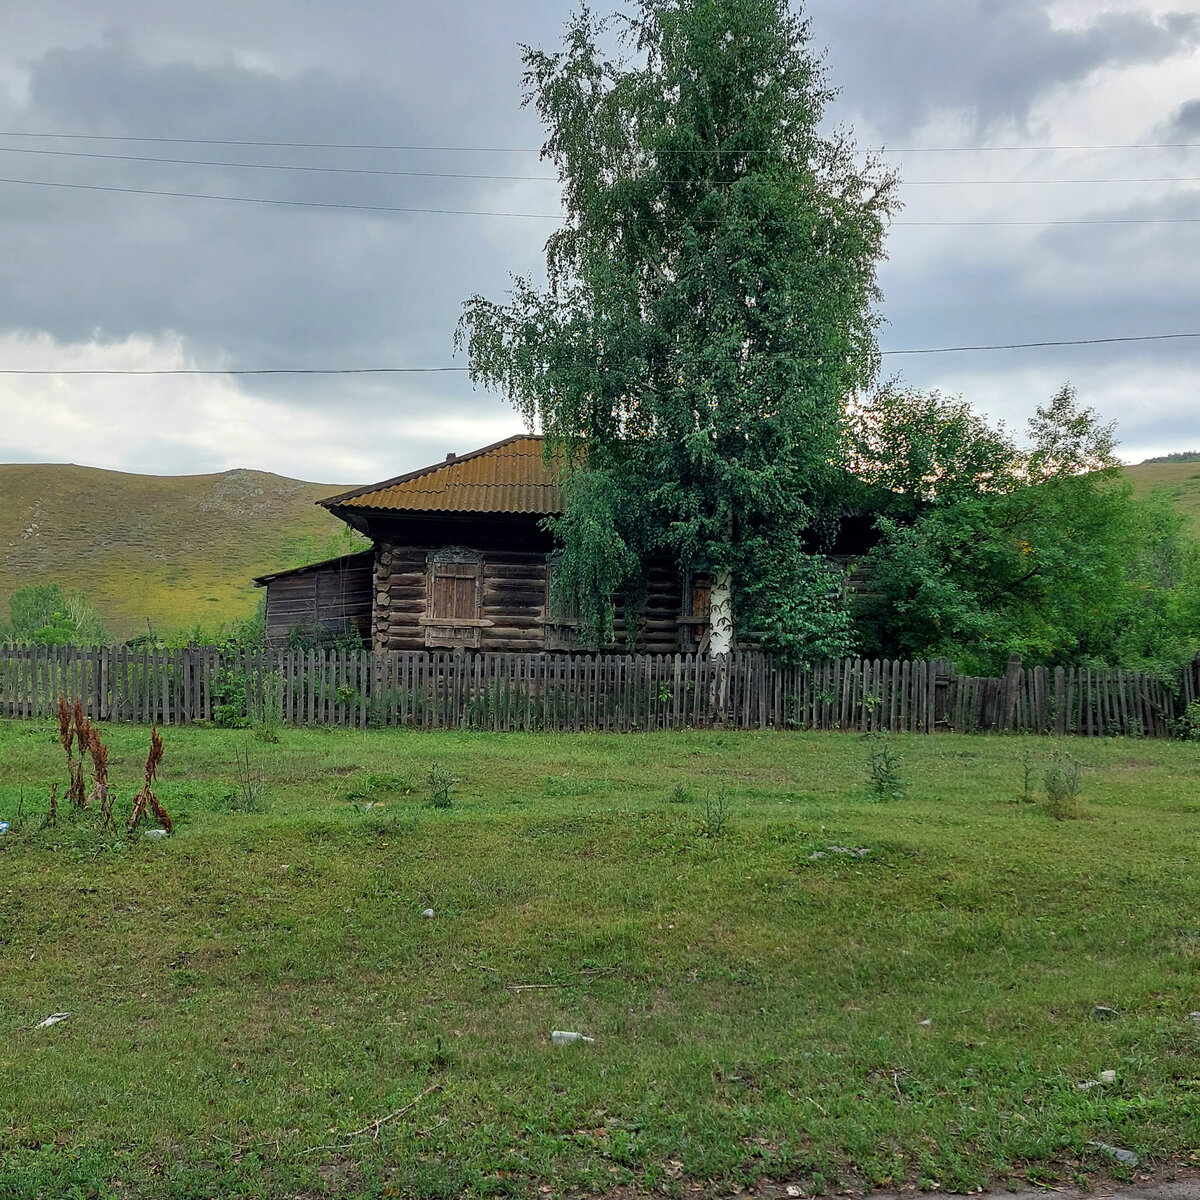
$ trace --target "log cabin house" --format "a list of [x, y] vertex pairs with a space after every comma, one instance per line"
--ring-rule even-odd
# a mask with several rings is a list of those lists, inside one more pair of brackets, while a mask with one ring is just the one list
[[[571, 611], [559, 608], [551, 586], [557, 548], [541, 522], [562, 510], [562, 495], [553, 469], [544, 462], [541, 437], [520, 435], [377, 484], [348, 491], [318, 502], [374, 542], [370, 551], [256, 578], [255, 583], [267, 589], [267, 643], [287, 646], [293, 630], [329, 637], [356, 632], [376, 652], [456, 648], [472, 651], [536, 652], [569, 649], [578, 645]], [[683, 578], [667, 559], [651, 566], [634, 650], [669, 653], [702, 649], [707, 641], [708, 585], [703, 579]], [[617, 637], [625, 648], [624, 631], [618, 624]]]

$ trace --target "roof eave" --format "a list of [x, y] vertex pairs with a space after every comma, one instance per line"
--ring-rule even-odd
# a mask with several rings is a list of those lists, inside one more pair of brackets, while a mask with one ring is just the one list
[[253, 578], [252, 583], [257, 587], [265, 586], [269, 583], [279, 579], [344, 562], [348, 562], [353, 559], [375, 554], [373, 547], [367, 549], [317, 562], [266, 574]]
[[518, 441], [539, 436], [534, 434], [520, 433], [503, 438], [496, 442], [450, 459], [445, 459], [441, 461], [384, 481], [356, 488], [315, 502], [319, 506], [330, 508], [341, 505], [348, 501], [375, 491], [381, 491], [420, 478], [446, 466], [471, 460]]

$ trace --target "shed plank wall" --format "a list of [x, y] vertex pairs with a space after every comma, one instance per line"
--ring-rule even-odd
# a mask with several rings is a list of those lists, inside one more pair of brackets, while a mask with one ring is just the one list
[[286, 646], [292, 627], [337, 634], [354, 628], [367, 640], [371, 635], [373, 558], [364, 555], [345, 564], [331, 564], [269, 581], [266, 585], [267, 597], [266, 630], [268, 645]]

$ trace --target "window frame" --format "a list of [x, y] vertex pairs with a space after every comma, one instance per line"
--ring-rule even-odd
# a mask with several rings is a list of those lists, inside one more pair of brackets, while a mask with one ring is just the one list
[[[447, 545], [427, 554], [425, 615], [419, 621], [425, 629], [425, 644], [431, 646], [436, 645], [475, 648], [480, 647], [481, 629], [493, 623], [483, 617], [483, 585], [485, 558], [481, 551], [459, 545]], [[439, 567], [470, 565], [474, 567], [474, 603], [472, 617], [438, 615], [435, 611]], [[454, 578], [461, 579], [470, 577], [455, 573]]]
[[577, 633], [579, 623], [577, 599], [572, 606], [574, 612], [565, 614], [556, 611], [554, 587], [554, 573], [561, 563], [565, 553], [560, 547], [548, 553], [545, 560], [545, 592], [543, 612], [544, 640], [546, 649], [568, 649], [579, 645]]
[[[680, 576], [681, 586], [680, 611], [678, 619], [681, 648], [686, 652], [702, 652], [707, 646], [710, 634], [711, 606], [711, 574], [685, 567]], [[697, 613], [697, 586], [702, 587], [710, 602], [703, 613]]]

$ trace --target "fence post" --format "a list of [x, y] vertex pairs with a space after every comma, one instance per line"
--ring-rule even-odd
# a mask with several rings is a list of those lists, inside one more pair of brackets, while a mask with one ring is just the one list
[[1000, 732], [1010, 732], [1015, 728], [1019, 688], [1021, 680], [1022, 662], [1020, 654], [1014, 652], [1010, 657], [1003, 683], [1002, 704], [999, 725]]

